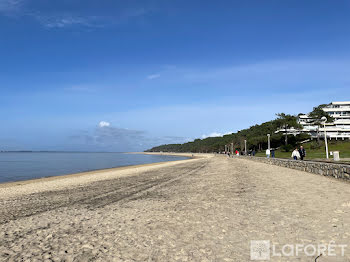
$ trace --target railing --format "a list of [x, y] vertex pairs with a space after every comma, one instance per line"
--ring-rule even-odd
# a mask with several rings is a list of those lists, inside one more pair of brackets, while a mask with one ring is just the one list
[[334, 108], [328, 107], [322, 109], [326, 112], [329, 111], [337, 111], [335, 112], [341, 111], [345, 111], [350, 110], [350, 106], [341, 106], [343, 107]]

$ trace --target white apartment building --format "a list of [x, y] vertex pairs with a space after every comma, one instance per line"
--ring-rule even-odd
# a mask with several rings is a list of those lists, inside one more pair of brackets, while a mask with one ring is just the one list
[[301, 131], [294, 130], [294, 134], [302, 132], [310, 134], [312, 138], [317, 138], [318, 133], [322, 137], [324, 137], [324, 132], [326, 130], [327, 138], [332, 139], [350, 139], [350, 101], [346, 101], [342, 102], [333, 102], [322, 109], [329, 114], [335, 121], [328, 123], [327, 121], [324, 129], [323, 123], [319, 126], [313, 123], [315, 120], [311, 118], [307, 115], [300, 115], [298, 121], [303, 127]]

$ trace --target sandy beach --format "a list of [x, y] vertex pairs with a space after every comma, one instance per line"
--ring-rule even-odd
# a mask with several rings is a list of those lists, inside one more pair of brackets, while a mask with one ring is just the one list
[[[334, 240], [336, 244], [348, 244], [345, 254], [334, 257], [322, 256], [316, 261], [350, 261], [350, 184], [345, 182], [317, 175], [242, 159], [230, 159], [220, 155], [186, 160], [89, 172], [75, 175], [34, 180], [26, 182], [9, 183], [0, 185], [0, 261], [250, 261], [250, 240], [269, 240], [276, 245], [293, 244], [327, 244]], [[271, 257], [271, 261], [314, 261], [316, 257], [309, 257], [302, 254], [296, 257]]]

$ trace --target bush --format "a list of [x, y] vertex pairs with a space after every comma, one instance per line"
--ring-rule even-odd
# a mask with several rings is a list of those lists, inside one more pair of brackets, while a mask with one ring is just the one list
[[294, 147], [292, 146], [294, 145], [289, 144], [281, 146], [282, 151], [288, 152], [292, 151]]
[[296, 135], [297, 142], [298, 141], [304, 141], [311, 138], [312, 137], [308, 134], [303, 133]]
[[310, 143], [310, 149], [319, 149], [321, 147], [320, 143], [316, 142], [318, 141], [314, 141]]

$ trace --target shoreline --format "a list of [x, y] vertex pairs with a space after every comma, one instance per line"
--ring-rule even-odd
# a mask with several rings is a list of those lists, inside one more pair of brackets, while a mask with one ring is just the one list
[[[166, 161], [150, 163], [135, 165], [129, 165], [113, 167], [109, 168], [96, 169], [75, 173], [70, 173], [59, 175], [46, 176], [42, 177], [35, 178], [23, 180], [10, 181], [6, 182], [0, 182], [0, 189], [7, 186], [7, 185], [12, 186], [14, 185], [12, 184], [21, 185], [45, 180], [47, 181], [70, 177], [73, 176], [79, 177], [80, 176], [88, 175], [94, 173], [98, 173], [108, 171], [128, 169], [130, 168], [137, 167], [150, 166], [165, 163], [179, 161], [184, 161], [182, 160], [173, 160], [171, 161]], [[184, 160], [188, 160], [194, 158], [195, 157], [188, 156], [190, 155], [185, 153], [183, 154], [163, 154], [166, 155], [187, 157], [189, 158]], [[146, 154], [148, 153], [142, 152], [126, 152], [122, 154]], [[160, 155], [164, 155], [162, 154], [157, 154]]]
[[153, 155], [161, 155], [174, 156], [183, 157], [187, 157], [190, 159], [204, 158], [207, 157], [211, 156], [213, 154], [207, 153], [185, 153], [167, 152], [131, 152], [129, 153], [124, 153], [127, 154], [136, 154]]
[[[37, 178], [33, 179], [10, 182], [0, 183], [0, 198], [9, 198], [20, 195], [35, 193], [46, 191], [50, 191], [66, 189], [68, 187], [79, 187], [89, 183], [94, 182], [111, 179], [115, 179], [120, 177], [137, 175], [138, 173], [152, 170], [160, 168], [184, 163], [190, 161], [195, 161], [199, 159], [207, 157], [208, 156], [201, 156], [184, 153], [175, 155], [179, 156], [188, 157], [188, 159], [162, 162], [158, 162], [138, 165], [133, 165], [110, 168], [89, 171], [55, 176]], [[133, 152], [132, 154], [140, 154], [140, 152]], [[150, 154], [156, 154], [155, 152]]]

